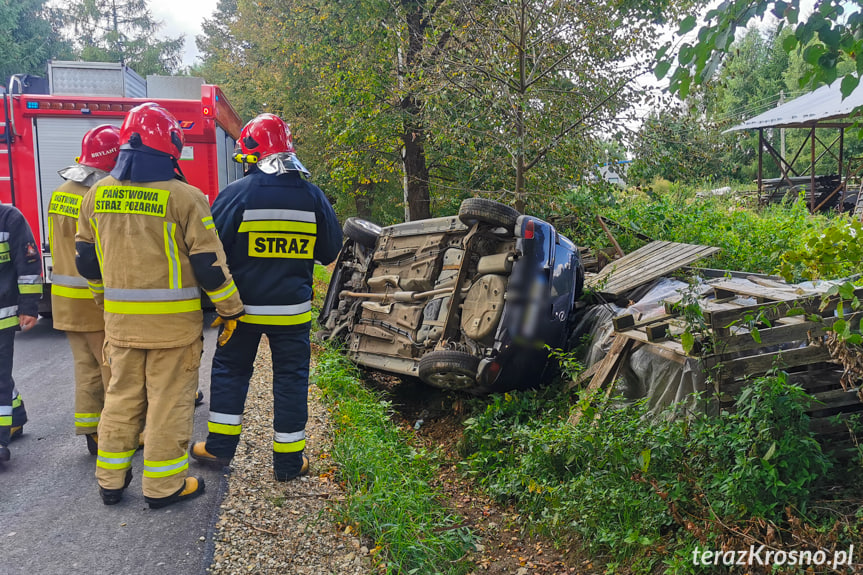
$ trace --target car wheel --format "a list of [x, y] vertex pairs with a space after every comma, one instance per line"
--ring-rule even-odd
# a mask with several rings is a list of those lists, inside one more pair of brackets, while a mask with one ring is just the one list
[[476, 378], [480, 359], [464, 352], [445, 350], [431, 352], [423, 356], [419, 361], [418, 372], [420, 379], [429, 385], [437, 388], [449, 390], [467, 390], [478, 385]]
[[520, 213], [510, 206], [494, 201], [482, 198], [468, 198], [461, 203], [458, 215], [459, 219], [466, 225], [470, 226], [477, 222], [488, 224], [495, 227], [504, 227], [508, 232], [512, 233]]
[[369, 221], [360, 218], [350, 217], [344, 222], [343, 229], [344, 234], [356, 243], [365, 247], [374, 247], [378, 238], [381, 233], [381, 227]]

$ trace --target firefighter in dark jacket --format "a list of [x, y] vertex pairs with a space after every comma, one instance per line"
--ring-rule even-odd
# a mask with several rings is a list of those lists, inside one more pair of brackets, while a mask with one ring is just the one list
[[18, 329], [25, 331], [36, 325], [38, 303], [42, 293], [41, 256], [31, 230], [22, 213], [12, 205], [0, 204], [0, 462], [10, 460], [9, 444], [11, 437], [20, 435], [27, 418], [25, 408], [12, 377], [12, 366], [15, 333]]
[[308, 473], [309, 461], [304, 454], [307, 408], [313, 271], [315, 260], [325, 265], [336, 259], [342, 243], [342, 231], [333, 209], [321, 190], [304, 178], [309, 174], [296, 157], [289, 126], [275, 114], [261, 114], [243, 128], [239, 143], [241, 152], [236, 159], [249, 165], [246, 176], [228, 186], [219, 194], [212, 207], [213, 216], [228, 259], [228, 263], [244, 301], [245, 312], [231, 340], [216, 350], [211, 371], [210, 408], [207, 441], [192, 444], [191, 456], [198, 461], [227, 465], [235, 454], [241, 432], [244, 406], [261, 335], [266, 333], [272, 354], [274, 411], [273, 469], [276, 481], [286, 481]]
[[201, 495], [205, 487], [202, 479], [188, 476], [188, 448], [193, 426], [195, 392], [203, 342], [202, 329], [201, 290], [207, 293], [226, 325], [227, 336], [244, 310], [212, 220], [206, 197], [177, 173], [184, 142], [179, 122], [166, 110], [155, 103], [143, 103], [129, 111], [120, 130], [121, 151], [111, 175], [97, 182], [84, 197], [80, 209], [76, 239], [76, 266], [80, 274], [103, 291], [96, 301], [103, 304], [105, 315], [105, 357], [112, 371], [98, 428], [97, 478], [104, 505], [118, 504], [132, 477], [131, 462], [145, 426], [142, 490], [150, 509], [160, 508]]

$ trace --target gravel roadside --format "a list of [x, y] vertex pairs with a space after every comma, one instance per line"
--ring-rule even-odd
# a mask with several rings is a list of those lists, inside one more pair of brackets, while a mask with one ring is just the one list
[[369, 550], [347, 529], [339, 528], [331, 511], [332, 503], [344, 496], [334, 477], [335, 467], [329, 458], [332, 431], [327, 410], [320, 401], [320, 389], [310, 385], [306, 454], [311, 460], [311, 475], [286, 483], [278, 483], [272, 479], [272, 376], [270, 349], [264, 337], [255, 364], [244, 415], [244, 430], [237, 453], [226, 473], [227, 491], [212, 533], [214, 547], [212, 563], [206, 572], [216, 575], [244, 573], [272, 573], [304, 575], [363, 575], [372, 571]]

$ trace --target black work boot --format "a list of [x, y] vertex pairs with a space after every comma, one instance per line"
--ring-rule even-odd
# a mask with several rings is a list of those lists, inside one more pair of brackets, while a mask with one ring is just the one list
[[158, 509], [183, 501], [197, 497], [205, 492], [205, 483], [203, 478], [191, 477], [186, 477], [184, 484], [178, 491], [168, 497], [160, 498], [153, 498], [145, 496], [145, 499], [151, 509]]
[[205, 441], [192, 443], [189, 452], [190, 456], [195, 460], [202, 463], [211, 464], [214, 466], [223, 467], [229, 465], [231, 461], [231, 458], [219, 457], [207, 451]]
[[199, 388], [196, 392], [195, 398], [195, 402], [194, 404], [196, 407], [201, 405], [202, 404], [204, 400], [204, 395], [203, 393]]
[[274, 470], [274, 480], [281, 482], [286, 482], [301, 476], [308, 475], [310, 470], [309, 459], [303, 454], [301, 468], [296, 473], [289, 473], [277, 470]]
[[92, 455], [98, 455], [98, 438], [97, 433], [91, 433], [85, 435], [88, 452]]
[[5, 462], [10, 460], [11, 454], [11, 453], [7, 446], [3, 445], [0, 445], [0, 462]]
[[127, 471], [123, 487], [118, 489], [107, 489], [100, 486], [99, 489], [100, 495], [105, 505], [113, 505], [119, 503], [122, 499], [124, 491], [129, 485], [132, 479], [132, 471], [130, 467]]

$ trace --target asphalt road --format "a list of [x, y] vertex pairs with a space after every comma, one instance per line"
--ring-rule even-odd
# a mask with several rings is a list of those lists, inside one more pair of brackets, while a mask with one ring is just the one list
[[[206, 491], [201, 497], [160, 510], [148, 510], [141, 491], [142, 451], [137, 453], [133, 461], [134, 478], [121, 503], [114, 506], [102, 505], [95, 477], [95, 457], [88, 454], [84, 438], [74, 435], [73, 418], [74, 389], [71, 353], [64, 333], [53, 330], [50, 320], [41, 317], [36, 327], [15, 337], [14, 377], [27, 409], [29, 421], [24, 427], [24, 435], [11, 442], [12, 460], [0, 466], [0, 575], [66, 575], [73, 573], [124, 575], [174, 574], [181, 575], [203, 573], [212, 560], [211, 530], [227, 483], [221, 472], [190, 462], [190, 474], [205, 477]], [[205, 403], [196, 409], [194, 441], [206, 437], [210, 366], [215, 344], [215, 330], [208, 327], [205, 331], [205, 350], [200, 373], [200, 387], [205, 395]]]

